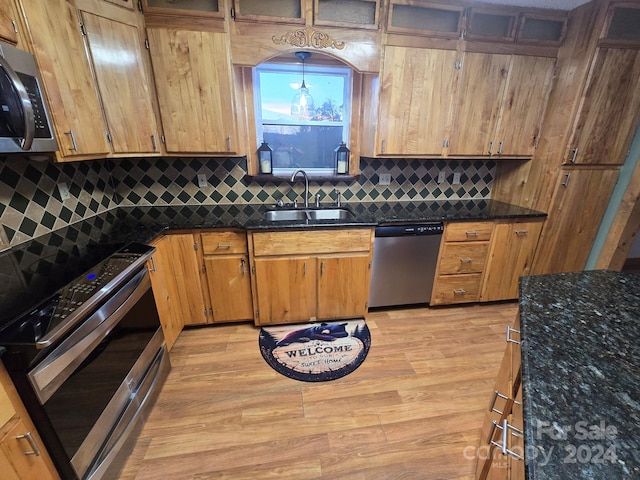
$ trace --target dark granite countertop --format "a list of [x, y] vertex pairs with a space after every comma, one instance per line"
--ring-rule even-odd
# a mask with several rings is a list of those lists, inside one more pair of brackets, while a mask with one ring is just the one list
[[544, 213], [489, 200], [466, 200], [453, 202], [389, 202], [345, 204], [354, 214], [350, 220], [290, 222], [267, 222], [262, 219], [262, 213], [268, 206], [252, 204], [206, 206], [187, 206], [119, 207], [17, 246], [0, 254], [0, 328], [19, 314], [33, 307], [121, 247], [130, 242], [148, 243], [166, 230], [209, 228], [278, 229], [359, 226], [372, 226], [387, 223], [451, 220], [483, 220], [499, 218], [532, 217], [545, 217]]
[[623, 480], [640, 478], [640, 351], [638, 331], [640, 326], [640, 275], [626, 274], [604, 271], [593, 271], [524, 277], [520, 284], [520, 309], [522, 352], [522, 378], [525, 438], [526, 471], [528, 480]]

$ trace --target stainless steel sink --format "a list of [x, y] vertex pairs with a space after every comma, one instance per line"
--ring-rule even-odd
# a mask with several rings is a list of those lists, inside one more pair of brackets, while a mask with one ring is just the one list
[[270, 222], [287, 221], [322, 220], [345, 220], [350, 218], [354, 215], [351, 211], [345, 208], [321, 208], [319, 209], [287, 209], [269, 210], [263, 213], [263, 219]]

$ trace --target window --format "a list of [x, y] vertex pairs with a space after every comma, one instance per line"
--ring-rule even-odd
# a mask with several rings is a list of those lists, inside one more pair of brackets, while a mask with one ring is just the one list
[[309, 175], [331, 175], [335, 173], [334, 151], [342, 142], [349, 143], [350, 106], [351, 90], [351, 69], [342, 67], [311, 65], [305, 62], [304, 75], [304, 83], [312, 100], [313, 108], [299, 108], [299, 95], [303, 79], [302, 65], [298, 63], [266, 63], [254, 68], [254, 78], [256, 126], [258, 145], [265, 141], [273, 150], [273, 175], [287, 175], [300, 168], [305, 170]]

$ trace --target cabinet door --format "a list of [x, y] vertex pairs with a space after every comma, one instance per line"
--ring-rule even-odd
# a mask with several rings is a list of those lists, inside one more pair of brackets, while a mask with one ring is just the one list
[[370, 268], [370, 258], [368, 254], [341, 256], [322, 256], [318, 258], [318, 294], [317, 315], [318, 319], [326, 319], [362, 316], [366, 314], [369, 290]]
[[491, 155], [497, 151], [498, 147], [493, 139], [498, 112], [500, 107], [511, 61], [511, 55], [473, 53], [466, 52], [464, 57], [454, 123], [452, 130], [449, 153], [453, 155]]
[[0, 39], [4, 40], [13, 44], [18, 43], [18, 36], [15, 27], [15, 22], [16, 20], [13, 15], [14, 11], [14, 6], [13, 4], [14, 0], [0, 0]]
[[528, 275], [543, 224], [542, 220], [537, 222], [496, 224], [494, 231], [488, 262], [481, 292], [481, 301], [489, 301], [513, 299], [518, 298], [518, 281], [520, 276]]
[[144, 50], [137, 22], [139, 14], [113, 8], [118, 15], [117, 19], [82, 11], [82, 20], [87, 33], [87, 40], [111, 138], [113, 153], [145, 153], [149, 154], [158, 152], [159, 138], [155, 114], [153, 107], [152, 84], [145, 66]]
[[235, 153], [238, 140], [236, 133], [232, 73], [228, 42], [225, 33], [205, 32], [158, 28], [148, 28], [151, 55], [167, 151], [174, 153]]
[[619, 173], [618, 168], [600, 169], [583, 169], [562, 170], [555, 190], [550, 211], [544, 226], [531, 270], [531, 274], [540, 274], [579, 271], [584, 267]]
[[293, 323], [315, 319], [316, 315], [316, 257], [281, 257], [268, 259], [255, 259], [255, 269], [258, 303], [257, 307], [259, 312], [257, 324], [286, 323]]
[[598, 50], [574, 128], [573, 138], [571, 142], [567, 161], [572, 163], [589, 164], [623, 164], [640, 116], [640, 50], [628, 49], [602, 48]]
[[525, 155], [530, 156], [534, 153], [540, 134], [543, 117], [551, 87], [555, 64], [555, 60], [550, 58], [513, 55], [506, 89], [501, 106], [494, 142], [498, 142], [494, 147], [499, 155], [507, 155], [516, 156]]
[[380, 97], [380, 106], [378, 120], [378, 139], [376, 153], [393, 155], [397, 154], [412, 155], [425, 154], [432, 155], [442, 155], [444, 144], [451, 121], [451, 113], [454, 90], [459, 72], [454, 68], [458, 52], [452, 51], [386, 46], [385, 50]]
[[59, 160], [73, 160], [73, 156], [92, 155], [106, 155], [109, 151], [98, 93], [95, 87], [79, 25], [77, 12], [72, 4], [64, 0], [21, 0], [26, 17], [38, 65], [54, 124], [59, 146], [57, 154]]
[[168, 237], [163, 237], [152, 244], [157, 248], [149, 262], [149, 269], [153, 292], [167, 347], [170, 350], [183, 328], [184, 324], [176, 278], [173, 274], [172, 254], [170, 241]]
[[[39, 451], [44, 448], [25, 425], [21, 420], [17, 420], [0, 441], [0, 461], [0, 465], [6, 464], [10, 465], [10, 469], [1, 471], [4, 479], [6, 474], [8, 479], [16, 478], [45, 480], [53, 478], [40, 453], [35, 454], [35, 447]], [[30, 435], [31, 440], [27, 439]]]
[[251, 286], [248, 257], [244, 255], [240, 256], [208, 256], [204, 258], [207, 275], [207, 281], [213, 313], [214, 322], [221, 322], [254, 319], [251, 292]]
[[[498, 373], [487, 411], [486, 411], [481, 432], [481, 446], [489, 444], [491, 439], [500, 438], [499, 431], [494, 425], [494, 422], [500, 424], [511, 410], [513, 403], [511, 396], [512, 368], [512, 343], [506, 343], [505, 352]], [[488, 451], [491, 453], [490, 458], [479, 458], [476, 473], [476, 478], [480, 479], [491, 478], [500, 478], [495, 476], [500, 470], [494, 466], [491, 457], [496, 456], [504, 460], [505, 479], [507, 468], [507, 460], [492, 446]]]
[[172, 264], [173, 268], [172, 275], [176, 278], [178, 294], [180, 299], [181, 311], [185, 325], [199, 325], [208, 323], [207, 310], [201, 283], [201, 266], [194, 247], [194, 237], [190, 234], [171, 234], [167, 236], [170, 242]]

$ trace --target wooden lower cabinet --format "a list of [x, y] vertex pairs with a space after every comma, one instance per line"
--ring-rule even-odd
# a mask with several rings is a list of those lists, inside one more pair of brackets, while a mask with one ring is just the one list
[[436, 271], [436, 275], [430, 305], [440, 305], [475, 302], [479, 301], [483, 274], [493, 229], [493, 222], [462, 222], [460, 223], [448, 223], [445, 227], [444, 236], [439, 255]]
[[205, 287], [205, 294], [208, 298], [210, 308], [209, 323], [215, 323], [253, 320], [254, 312], [251, 289], [251, 276], [250, 272], [246, 233], [242, 231], [213, 231], [200, 233], [200, 243], [202, 247], [199, 251], [204, 273], [202, 280]]
[[254, 301], [256, 308], [255, 325], [299, 322], [364, 316], [367, 308], [373, 238], [373, 228], [360, 229], [334, 229], [307, 231], [279, 231], [249, 233], [249, 239]]
[[257, 292], [258, 324], [293, 323], [316, 318], [317, 295], [316, 290], [316, 258], [309, 256], [304, 257], [258, 258], [254, 261]]
[[531, 274], [542, 274], [579, 271], [584, 269], [600, 224], [619, 175], [618, 167], [602, 168], [583, 168], [566, 168], [561, 170], [553, 197], [548, 217], [543, 228], [531, 270]]
[[336, 256], [324, 256], [318, 257], [317, 314], [318, 318], [338, 318], [364, 316], [367, 312], [367, 303], [370, 281], [370, 253]]
[[514, 299], [518, 297], [518, 281], [520, 276], [529, 274], [543, 224], [545, 219], [541, 219], [534, 221], [521, 221], [506, 223], [496, 223], [494, 230], [487, 265], [480, 295], [480, 301], [492, 301]]
[[[481, 442], [476, 473], [476, 480], [524, 480], [524, 450], [521, 367], [520, 330], [519, 317], [517, 317], [513, 327], [508, 329], [506, 346], [501, 365], [499, 370], [489, 406], [485, 416], [481, 433]], [[507, 428], [507, 454], [502, 454], [503, 428]]]
[[4, 367], [0, 362], [0, 477], [4, 480], [59, 480], [59, 476], [55, 469], [51, 460], [14, 387]]
[[479, 222], [451, 222], [446, 225], [438, 261], [437, 270], [430, 305], [436, 305], [516, 299], [518, 295], [518, 283], [520, 276], [529, 275], [544, 221], [543, 217], [532, 219], [514, 219]]
[[148, 266], [150, 271], [152, 287], [165, 337], [169, 350], [185, 325], [196, 325], [208, 323], [208, 312], [201, 284], [201, 267], [195, 250], [194, 236], [190, 233], [167, 234], [151, 244], [156, 247]]

